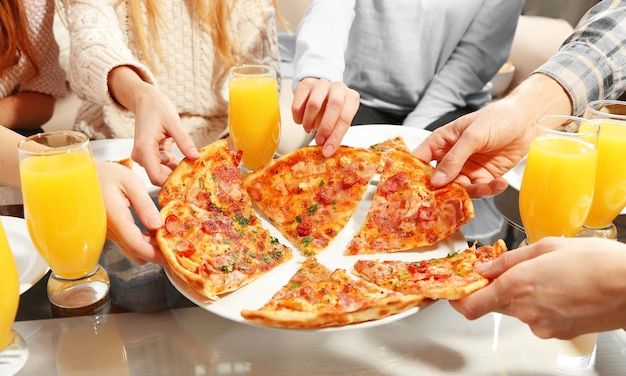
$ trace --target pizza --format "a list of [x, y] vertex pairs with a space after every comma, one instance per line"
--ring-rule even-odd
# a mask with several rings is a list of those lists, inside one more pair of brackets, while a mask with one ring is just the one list
[[260, 169], [244, 177], [244, 183], [251, 198], [261, 212], [290, 242], [307, 256], [313, 256], [325, 249], [344, 228], [359, 206], [369, 184], [377, 171], [381, 156], [364, 148], [342, 146], [330, 157], [323, 156], [321, 146], [309, 146], [298, 149], [271, 162]]
[[446, 257], [415, 261], [396, 261], [358, 260], [354, 266], [355, 274], [382, 287], [406, 294], [422, 295], [426, 298], [455, 300], [466, 296], [488, 285], [490, 281], [475, 271], [474, 264], [478, 261], [486, 261], [495, 259], [507, 251], [504, 241], [498, 240], [492, 246], [486, 245], [477, 248], [474, 246], [464, 251], [452, 253]]
[[399, 136], [392, 138], [387, 140], [370, 146], [369, 149], [381, 155], [381, 157], [387, 157], [392, 150], [403, 150], [407, 152], [411, 152], [403, 138]]
[[474, 208], [470, 197], [465, 188], [454, 182], [440, 188], [436, 188], [430, 184], [430, 178], [435, 170], [431, 165], [423, 162], [406, 149], [394, 147], [388, 147], [382, 153], [384, 161], [378, 185], [365, 220], [347, 249], [346, 254], [351, 255], [393, 252], [403, 251], [433, 244], [452, 235], [474, 217]]
[[123, 159], [114, 161], [114, 162], [122, 165], [127, 168], [132, 170], [133, 169], [134, 161], [129, 157]]
[[314, 256], [305, 260], [301, 268], [293, 276], [264, 306], [257, 310], [242, 310], [241, 314], [245, 319], [257, 324], [265, 326], [285, 328], [303, 328], [310, 329], [346, 325], [379, 319], [404, 311], [419, 304], [424, 298], [418, 295], [407, 295], [387, 289], [366, 281], [352, 278], [342, 269], [331, 270], [317, 261]]
[[164, 183], [158, 197], [164, 226], [157, 231], [156, 240], [172, 271], [193, 290], [213, 300], [218, 299], [219, 295], [236, 290], [292, 258], [292, 250], [278, 241], [262, 224], [244, 187], [240, 171], [241, 153], [230, 150], [226, 140], [219, 140], [199, 150], [200, 158], [193, 161], [184, 159]]

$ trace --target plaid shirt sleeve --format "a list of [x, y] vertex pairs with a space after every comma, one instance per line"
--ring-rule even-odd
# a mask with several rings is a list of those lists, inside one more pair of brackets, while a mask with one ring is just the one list
[[626, 0], [603, 0], [593, 7], [589, 11], [581, 20], [572, 34], [563, 44], [557, 53], [547, 62], [534, 72], [549, 75], [561, 84], [568, 93], [572, 101], [574, 115], [582, 115], [588, 102], [599, 99], [613, 99], [619, 97], [626, 89]]

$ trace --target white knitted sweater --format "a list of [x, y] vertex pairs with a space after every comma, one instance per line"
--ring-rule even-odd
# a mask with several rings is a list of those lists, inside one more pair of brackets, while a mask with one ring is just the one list
[[35, 50], [39, 53], [38, 60], [34, 62], [39, 68], [39, 75], [24, 84], [25, 77], [29, 75], [33, 68], [22, 55], [17, 64], [0, 77], [0, 98], [4, 98], [14, 94], [18, 89], [46, 94], [56, 97], [61, 97], [66, 94], [65, 79], [66, 75], [59, 63], [59, 48], [55, 41], [53, 31], [54, 7], [54, 0], [24, 0], [24, 9], [28, 18], [29, 30]]
[[[166, 25], [160, 29], [159, 36], [161, 50], [166, 62], [161, 62], [155, 52], [153, 60], [155, 67], [151, 72], [136, 43], [125, 1], [116, 7], [118, 0], [64, 0], [70, 35], [70, 84], [83, 101], [77, 116], [75, 128], [93, 139], [110, 138], [132, 138], [134, 134], [134, 115], [112, 100], [107, 83], [108, 74], [114, 68], [123, 65], [131, 66], [142, 75], [143, 80], [154, 84], [172, 101], [181, 117], [183, 126], [195, 142], [197, 147], [201, 147], [215, 140], [227, 127], [228, 103], [224, 96], [230, 67], [223, 66], [216, 57], [210, 34], [189, 16], [194, 12], [190, 0], [162, 0], [159, 5]], [[275, 11], [270, 1], [239, 0], [229, 24], [229, 30], [233, 41], [243, 53], [239, 63], [272, 65], [279, 70], [278, 46], [276, 32]]]

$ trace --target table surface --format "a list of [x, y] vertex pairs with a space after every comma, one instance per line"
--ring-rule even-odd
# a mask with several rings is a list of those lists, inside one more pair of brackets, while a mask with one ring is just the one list
[[[46, 295], [46, 276], [21, 296], [20, 305], [14, 328], [26, 341], [29, 351], [29, 359], [19, 375], [145, 375], [214, 375], [400, 375], [415, 374], [438, 375], [543, 375], [560, 374], [555, 368], [557, 356], [569, 348], [569, 343], [556, 340], [543, 340], [534, 336], [526, 325], [514, 318], [491, 313], [475, 321], [466, 320], [445, 301], [436, 302], [409, 317], [381, 326], [357, 329], [347, 329], [328, 332], [261, 328], [228, 320], [200, 308], [182, 296], [169, 282], [157, 266], [129, 267], [115, 253], [115, 247], [109, 244], [107, 269], [113, 277], [110, 302], [84, 315], [69, 317], [51, 308]], [[624, 375], [626, 371], [626, 332], [619, 330], [599, 334], [595, 365], [579, 375]], [[507, 192], [495, 202], [500, 210], [516, 212], [515, 192]], [[0, 205], [0, 215], [22, 216], [21, 205]], [[509, 217], [504, 216], [509, 226], [506, 232], [510, 242], [522, 238]], [[142, 278], [126, 279], [128, 271], [155, 277], [151, 279]], [[116, 288], [115, 282], [125, 283]]]

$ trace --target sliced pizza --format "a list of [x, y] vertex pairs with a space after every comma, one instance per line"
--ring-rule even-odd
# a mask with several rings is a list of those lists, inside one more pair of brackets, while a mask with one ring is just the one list
[[215, 301], [220, 295], [237, 289], [293, 257], [291, 249], [281, 243], [264, 228], [254, 209], [243, 184], [239, 168], [241, 154], [229, 150], [226, 140], [220, 140], [199, 150], [200, 158], [194, 161], [184, 160], [173, 172], [164, 185], [158, 199], [162, 206], [161, 213], [164, 225], [156, 234], [157, 242], [171, 269], [194, 290]]
[[264, 306], [257, 310], [244, 310], [240, 313], [245, 319], [260, 325], [273, 327], [288, 328], [305, 328], [310, 329], [346, 325], [379, 319], [402, 312], [419, 304], [424, 298], [418, 295], [406, 295], [381, 287], [369, 282], [352, 278], [342, 269], [331, 270], [317, 261], [314, 256], [305, 260], [301, 268]]
[[294, 151], [275, 160], [244, 178], [244, 183], [251, 198], [261, 212], [284, 236], [307, 256], [313, 256], [325, 249], [344, 228], [360, 204], [367, 187], [378, 168], [380, 155], [363, 148], [342, 146], [330, 157], [323, 156], [321, 146], [309, 146]]
[[489, 280], [475, 271], [474, 264], [478, 261], [486, 261], [496, 259], [508, 250], [503, 240], [498, 240], [491, 246], [472, 247], [464, 251], [450, 254], [446, 257], [409, 262], [405, 261], [394, 261], [360, 260], [355, 263], [354, 272], [359, 276], [382, 287], [406, 294], [417, 294], [432, 299], [442, 299], [455, 300], [464, 297], [489, 284]]
[[409, 152], [411, 151], [403, 138], [399, 136], [395, 137], [379, 143], [371, 145], [369, 148], [375, 152], [380, 153], [383, 157], [388, 155], [391, 150], [403, 150]]
[[474, 209], [470, 196], [460, 184], [452, 183], [437, 189], [429, 183], [434, 170], [432, 166], [421, 161], [411, 153], [405, 150], [394, 148], [390, 148], [385, 151], [384, 165], [378, 186], [373, 198], [372, 203], [364, 222], [347, 249], [347, 255], [394, 252], [403, 251], [433, 244], [448, 237], [457, 231], [474, 216]]

